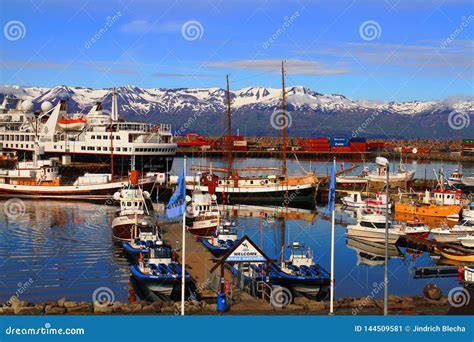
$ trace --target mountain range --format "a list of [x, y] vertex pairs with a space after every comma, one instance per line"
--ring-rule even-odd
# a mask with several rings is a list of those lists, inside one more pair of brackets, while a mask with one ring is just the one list
[[[334, 94], [322, 94], [302, 86], [286, 87], [287, 131], [290, 136], [328, 136], [339, 135], [378, 138], [424, 138], [455, 139], [474, 136], [470, 121], [474, 119], [473, 98], [459, 97], [436, 101], [387, 102], [365, 100], [352, 100], [342, 95]], [[130, 85], [117, 88], [120, 117], [126, 120], [135, 120], [156, 123], [168, 123], [173, 125], [173, 131], [180, 135], [190, 132], [213, 136], [220, 135], [224, 132], [226, 112], [225, 99], [225, 90], [218, 88], [144, 88]], [[251, 136], [275, 136], [280, 134], [278, 117], [281, 110], [281, 89], [261, 87], [249, 87], [231, 91], [231, 98], [233, 134], [239, 133]], [[12, 95], [33, 102], [36, 110], [45, 101], [56, 103], [63, 98], [68, 100], [69, 112], [86, 112], [98, 101], [102, 101], [106, 110], [111, 108], [111, 88], [97, 89], [62, 85], [51, 88], [11, 86], [0, 86], [0, 95]]]

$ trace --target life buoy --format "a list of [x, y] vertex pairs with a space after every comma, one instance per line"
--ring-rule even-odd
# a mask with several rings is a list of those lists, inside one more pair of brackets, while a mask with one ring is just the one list
[[265, 181], [263, 180], [261, 180], [260, 183], [262, 186], [265, 185]]

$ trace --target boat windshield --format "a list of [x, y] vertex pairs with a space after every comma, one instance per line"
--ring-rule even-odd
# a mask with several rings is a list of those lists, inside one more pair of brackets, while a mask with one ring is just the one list
[[151, 257], [155, 259], [167, 259], [171, 258], [171, 247], [169, 246], [159, 246], [152, 249], [151, 250]]
[[[385, 222], [375, 222], [361, 221], [360, 224], [362, 227], [375, 228], [385, 228]], [[390, 228], [390, 221], [388, 227]]]

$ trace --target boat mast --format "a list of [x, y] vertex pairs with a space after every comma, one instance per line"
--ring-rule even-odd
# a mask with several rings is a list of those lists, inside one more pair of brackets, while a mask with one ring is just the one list
[[226, 75], [227, 89], [226, 93], [227, 111], [227, 143], [226, 143], [228, 163], [228, 177], [232, 177], [233, 173], [233, 161], [232, 146], [233, 142], [231, 138], [232, 135], [231, 116], [230, 91], [229, 81], [229, 77], [230, 76]]
[[287, 159], [286, 150], [287, 141], [286, 128], [287, 123], [286, 112], [286, 104], [285, 81], [284, 66], [284, 62], [283, 60], [281, 65], [282, 79], [282, 173], [285, 179], [286, 179], [287, 175], [287, 170], [286, 157]]

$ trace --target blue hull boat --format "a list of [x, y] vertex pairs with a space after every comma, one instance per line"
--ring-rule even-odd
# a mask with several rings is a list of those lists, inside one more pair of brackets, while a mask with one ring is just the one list
[[201, 240], [204, 246], [215, 256], [221, 256], [225, 254], [237, 243], [238, 239], [237, 232], [235, 227], [235, 223], [229, 221], [225, 221], [218, 228], [211, 238], [207, 239]]

